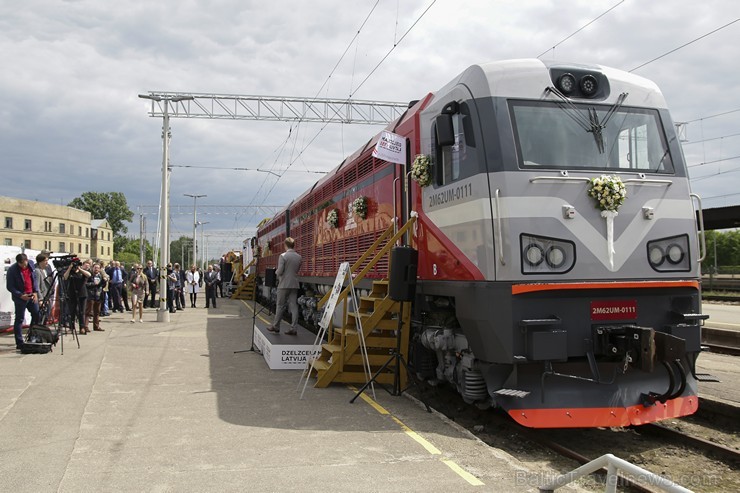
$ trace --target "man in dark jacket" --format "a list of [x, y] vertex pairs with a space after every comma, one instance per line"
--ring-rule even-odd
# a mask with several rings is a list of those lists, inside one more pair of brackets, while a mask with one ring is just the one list
[[38, 295], [39, 289], [32, 269], [29, 265], [28, 258], [26, 254], [21, 253], [16, 256], [16, 263], [9, 267], [7, 273], [6, 284], [7, 290], [11, 293], [15, 306], [15, 311], [14, 332], [16, 344], [16, 349], [20, 350], [24, 345], [22, 329], [23, 322], [26, 310], [30, 312], [32, 317], [31, 324], [37, 323], [39, 315], [38, 300]]
[[[144, 270], [144, 274], [147, 276], [149, 291], [145, 294], [144, 303], [144, 307], [150, 306], [152, 308], [156, 308], [155, 301], [155, 297], [157, 290], [158, 274], [157, 269], [154, 268], [152, 259], [147, 262], [147, 266]], [[148, 297], [152, 297], [150, 302], [148, 305]], [[169, 302], [169, 295], [168, 300]]]

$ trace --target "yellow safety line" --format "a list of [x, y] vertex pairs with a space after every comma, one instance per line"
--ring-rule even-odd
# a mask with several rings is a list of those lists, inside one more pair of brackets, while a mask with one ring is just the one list
[[[272, 322], [271, 322], [263, 317], [263, 316], [258, 314], [257, 317], [258, 318], [265, 323], [269, 325], [271, 325]], [[245, 301], [243, 300], [239, 300], [251, 311], [253, 311], [252, 307]]]
[[[389, 415], [390, 413], [378, 403], [364, 393], [363, 392], [360, 396], [361, 400], [362, 399], [382, 415]], [[356, 393], [357, 389], [350, 387]]]
[[420, 444], [430, 453], [434, 455], [441, 455], [441, 452], [433, 445], [408, 427], [396, 417], [391, 415], [391, 417], [401, 428], [405, 433]]
[[485, 484], [474, 476], [466, 471], [458, 465], [453, 461], [446, 459], [440, 459], [444, 463], [452, 470], [464, 479], [470, 484], [474, 486], [481, 486]]
[[[412, 430], [397, 418], [366, 394], [363, 393], [359, 395], [363, 400], [381, 414], [390, 416], [400, 427], [406, 434], [426, 449], [431, 455], [441, 455], [441, 451], [428, 441]], [[439, 459], [453, 471], [470, 484], [474, 486], [486, 485], [473, 475], [466, 471], [454, 461], [446, 458]], [[348, 385], [348, 388], [354, 392], [358, 392], [356, 388]]]

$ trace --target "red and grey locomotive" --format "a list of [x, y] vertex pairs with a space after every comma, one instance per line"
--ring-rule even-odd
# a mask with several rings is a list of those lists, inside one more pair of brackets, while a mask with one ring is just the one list
[[[258, 230], [257, 240], [263, 251], [260, 270], [275, 266], [285, 235], [293, 236], [304, 261], [300, 275], [305, 289], [320, 294], [331, 285], [340, 262], [357, 260], [395, 218], [407, 215], [407, 207], [418, 215], [411, 242], [419, 253], [411, 362], [423, 378], [454, 383], [466, 401], [503, 408], [518, 422], [529, 427], [586, 427], [640, 424], [694, 413], [698, 406], [695, 362], [700, 350], [700, 242], [686, 165], [665, 100], [654, 83], [630, 73], [601, 66], [529, 60], [515, 60], [472, 66], [436, 92], [413, 103], [404, 115], [385, 129], [406, 139], [417, 179], [404, 186], [407, 168], [372, 157], [377, 135]], [[389, 265], [380, 263], [368, 279], [385, 277]], [[306, 303], [303, 315], [317, 319], [313, 304]]]

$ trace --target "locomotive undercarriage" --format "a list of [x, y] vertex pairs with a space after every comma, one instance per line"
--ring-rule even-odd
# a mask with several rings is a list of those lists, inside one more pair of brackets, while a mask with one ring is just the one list
[[[483, 408], [491, 406], [503, 408], [522, 424], [539, 427], [555, 426], [625, 426], [693, 413], [698, 405], [695, 362], [700, 350], [699, 339], [701, 315], [692, 313], [686, 297], [678, 297], [682, 311], [672, 311], [671, 323], [663, 324], [660, 330], [627, 323], [592, 323], [583, 338], [581, 354], [569, 355], [566, 342], [569, 330], [558, 317], [520, 320], [518, 330], [522, 343], [520, 354], [515, 353], [511, 362], [488, 362], [477, 359], [454, 313], [454, 298], [427, 296], [423, 304], [425, 310], [414, 328], [411, 359], [418, 376], [433, 384], [448, 382], [454, 385], [465, 401]], [[568, 417], [587, 409], [604, 411], [584, 415], [583, 411], [572, 425], [562, 421], [549, 424], [545, 421], [529, 422], [527, 416], [532, 411], [563, 410]]]

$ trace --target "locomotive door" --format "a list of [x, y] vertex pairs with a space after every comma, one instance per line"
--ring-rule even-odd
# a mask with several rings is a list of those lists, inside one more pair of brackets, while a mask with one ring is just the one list
[[[488, 180], [489, 171], [487, 166], [479, 113], [475, 101], [466, 87], [459, 85], [435, 99], [434, 103], [424, 110], [421, 117], [421, 149], [432, 161], [430, 183], [421, 189], [421, 201], [417, 200], [426, 217], [426, 222], [435, 228], [429, 228], [425, 248], [425, 260], [420, 268], [428, 278], [436, 280], [495, 280], [492, 201]], [[425, 266], [431, 267], [427, 272]]]

